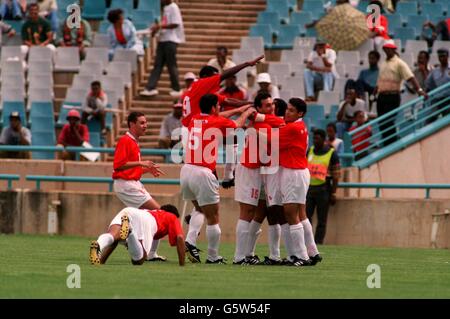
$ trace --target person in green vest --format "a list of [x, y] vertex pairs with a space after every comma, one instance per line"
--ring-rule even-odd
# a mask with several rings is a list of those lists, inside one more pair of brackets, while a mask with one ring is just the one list
[[339, 158], [335, 150], [331, 147], [325, 144], [326, 136], [325, 130], [319, 129], [314, 131], [313, 140], [313, 145], [308, 151], [308, 167], [311, 175], [309, 188], [306, 201], [306, 209], [307, 215], [312, 225], [312, 217], [317, 207], [317, 217], [318, 221], [315, 233], [315, 242], [318, 244], [323, 244], [326, 232], [327, 217], [329, 206], [336, 204], [336, 191], [340, 174], [340, 167]]

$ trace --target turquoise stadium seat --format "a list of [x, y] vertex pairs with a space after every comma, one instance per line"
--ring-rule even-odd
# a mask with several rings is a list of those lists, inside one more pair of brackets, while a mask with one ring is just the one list
[[294, 39], [301, 34], [300, 26], [298, 25], [281, 25], [279, 29], [279, 31], [277, 39], [277, 45], [284, 46], [292, 47], [293, 45]]
[[122, 8], [120, 9], [125, 10], [128, 12], [134, 10], [134, 1], [132, 0], [112, 0], [110, 8], [112, 9], [117, 8]]
[[148, 11], [153, 11], [156, 18], [160, 18], [161, 7], [160, 6], [160, 1], [158, 0], [146, 0], [142, 1], [139, 1], [137, 9], [139, 10]]
[[39, 116], [33, 116], [31, 127], [31, 131], [33, 135], [34, 132], [54, 132], [55, 128], [54, 118], [53, 117], [43, 116], [45, 117]]
[[[52, 146], [56, 145], [56, 141], [55, 132], [54, 130], [50, 132], [48, 132], [36, 131], [32, 133], [32, 145], [35, 146]], [[55, 157], [54, 152], [32, 152], [32, 159], [54, 159]]]
[[306, 31], [306, 37], [313, 38], [317, 38], [318, 34], [317, 35], [317, 30], [314, 28], [307, 28]]
[[310, 12], [306, 12], [302, 11], [303, 12], [293, 12], [291, 15], [290, 20], [290, 24], [296, 24], [304, 26], [306, 24], [308, 24], [312, 22], [313, 21], [313, 17]]
[[407, 26], [415, 29], [415, 36], [418, 37], [419, 37], [422, 32], [422, 28], [423, 24], [427, 21], [429, 21], [429, 16], [427, 15], [409, 15], [407, 18]]
[[314, 19], [317, 19], [322, 16], [325, 12], [324, 5], [323, 1], [313, 0], [305, 0], [303, 3], [302, 11], [306, 12], [310, 12]]
[[22, 125], [25, 126], [27, 125], [26, 119], [26, 115], [24, 102], [20, 101], [14, 101], [12, 102], [6, 101], [3, 102], [3, 107], [0, 125], [3, 127], [9, 125], [9, 117], [12, 111], [13, 112], [19, 112], [21, 119]]
[[[12, 27], [16, 32], [20, 34], [22, 29], [23, 23], [23, 21], [12, 20], [8, 20], [7, 23], [12, 26]], [[5, 37], [6, 39], [6, 36]]]
[[307, 112], [305, 118], [308, 118], [310, 121], [312, 126], [318, 126], [319, 121], [325, 119], [325, 113], [324, 106], [319, 104], [309, 104], [307, 108]]
[[410, 1], [406, 2], [398, 2], [396, 8], [396, 12], [402, 15], [406, 15], [404, 16], [410, 15], [414, 15], [418, 14], [418, 5], [416, 1]]
[[439, 3], [426, 3], [422, 2], [421, 5], [421, 14], [424, 15], [432, 15], [436, 13], [441, 13], [442, 16], [443, 14], [443, 12], [447, 9]]
[[[106, 127], [110, 130], [112, 130], [113, 124], [113, 113], [111, 112], [107, 112], [106, 115], [105, 121]], [[107, 108], [112, 109], [112, 105], [108, 103]]]
[[338, 109], [339, 109], [339, 105], [331, 105], [330, 113], [328, 115], [328, 119], [333, 120], [331, 121], [336, 121], [337, 117]]
[[265, 46], [271, 46], [272, 44], [272, 40], [273, 30], [270, 25], [266, 24], [262, 25], [263, 24], [256, 24], [251, 26], [249, 36], [252, 37], [259, 37], [259, 36], [263, 37], [264, 42]]
[[390, 34], [392, 34], [394, 29], [403, 27], [403, 18], [401, 15], [397, 14], [392, 14], [394, 15], [389, 15], [387, 16], [388, 20], [388, 30]]
[[101, 147], [102, 142], [101, 141], [101, 134], [97, 132], [89, 132], [89, 143], [94, 147]]
[[49, 117], [53, 118], [54, 116], [53, 102], [33, 102], [31, 103], [30, 114], [30, 121], [31, 123], [33, 117], [37, 116], [38, 117]]
[[152, 25], [155, 21], [155, 16], [153, 11], [133, 10], [130, 15], [134, 24], [140, 23], [141, 24], [146, 24], [148, 27], [151, 23]]
[[404, 27], [402, 28], [395, 28], [393, 34], [395, 39], [400, 39], [402, 43], [402, 47], [404, 47], [406, 42], [406, 40], [415, 40], [416, 38], [416, 32], [415, 28], [408, 27]]
[[107, 30], [111, 24], [110, 23], [110, 22], [106, 20], [102, 20], [100, 23], [99, 27], [98, 32], [102, 34], [106, 34], [107, 32]]
[[290, 8], [287, 0], [268, 0], [267, 5], [266, 11], [271, 12], [277, 12], [279, 15], [281, 19], [286, 19], [284, 20], [288, 21], [289, 17]]
[[106, 5], [105, 1], [97, 0], [95, 1], [84, 1], [84, 3], [82, 11], [82, 17], [86, 19], [98, 20], [102, 20], [104, 16], [106, 9]]
[[278, 12], [273, 12], [263, 11], [258, 14], [257, 23], [257, 24], [264, 25], [266, 24], [271, 26], [274, 30], [278, 30], [278, 26], [280, 25], [281, 20]]

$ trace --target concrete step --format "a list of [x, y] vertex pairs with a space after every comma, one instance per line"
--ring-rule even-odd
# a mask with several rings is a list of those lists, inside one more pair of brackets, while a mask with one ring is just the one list
[[203, 15], [195, 15], [195, 11], [193, 15], [183, 15], [183, 21], [189, 22], [193, 22], [197, 21], [202, 22], [209, 22], [212, 26], [216, 23], [246, 23], [251, 24], [256, 23], [257, 19], [255, 14], [247, 16], [238, 16], [238, 17], [231, 15], [219, 15], [215, 16]]
[[[221, 33], [220, 32], [224, 31], [214, 26], [214, 28], [191, 28], [185, 29], [185, 32], [190, 35], [212, 35], [214, 36]], [[240, 37], [244, 36], [249, 33], [247, 29], [238, 30], [228, 29], [230, 30], [226, 30], [226, 34], [230, 36], [236, 36]]]
[[252, 12], [259, 11], [263, 11], [266, 7], [265, 3], [261, 3], [257, 4], [253, 3], [216, 3], [211, 1], [207, 3], [199, 2], [194, 2], [189, 1], [189, 2], [180, 2], [180, 8], [183, 14], [185, 14], [186, 10], [189, 9], [206, 10], [226, 12], [228, 13], [229, 10], [235, 10], [233, 11], [243, 12], [247, 11]]
[[[210, 10], [207, 5], [202, 8], [198, 6], [194, 8], [194, 4], [191, 4], [191, 7], [184, 7], [182, 10], [183, 20], [189, 20], [188, 18], [194, 17], [192, 18], [203, 16], [207, 16], [212, 24], [218, 18], [224, 17], [224, 15], [233, 17], [238, 18], [243, 18], [247, 17], [251, 18], [255, 18], [257, 14], [254, 14], [258, 11], [246, 10], [241, 10], [230, 8], [232, 9], [220, 10], [214, 10], [214, 5], [211, 1], [212, 7]], [[261, 10], [265, 9], [262, 6]]]

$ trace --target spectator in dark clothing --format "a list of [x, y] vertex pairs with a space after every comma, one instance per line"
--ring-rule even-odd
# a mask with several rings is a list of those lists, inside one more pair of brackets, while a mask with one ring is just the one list
[[[21, 118], [18, 112], [12, 112], [9, 117], [10, 123], [9, 127], [4, 127], [1, 134], [0, 139], [0, 145], [31, 145], [31, 133], [29, 129], [22, 126]], [[1, 152], [0, 150], [0, 158], [29, 158], [30, 156], [29, 152], [23, 152], [9, 151]]]

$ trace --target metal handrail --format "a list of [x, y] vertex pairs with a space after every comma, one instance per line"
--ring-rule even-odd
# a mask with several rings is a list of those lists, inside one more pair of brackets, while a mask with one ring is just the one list
[[0, 174], [0, 180], [6, 180], [7, 182], [7, 190], [11, 190], [12, 188], [12, 182], [15, 181], [20, 180], [20, 175], [14, 174]]

